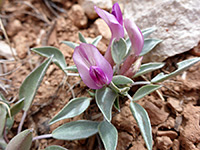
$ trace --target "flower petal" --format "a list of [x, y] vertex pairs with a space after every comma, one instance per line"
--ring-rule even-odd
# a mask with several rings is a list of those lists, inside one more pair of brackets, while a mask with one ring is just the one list
[[121, 25], [123, 26], [123, 19], [121, 10], [118, 3], [115, 3], [112, 8], [112, 13], [116, 18]]
[[125, 27], [130, 39], [132, 45], [131, 46], [133, 50], [132, 53], [134, 53], [135, 56], [139, 56], [139, 55], [141, 52], [143, 48], [144, 43], [144, 39], [142, 33], [138, 27], [137, 27], [135, 23], [128, 19], [125, 19], [124, 22]]
[[96, 66], [102, 70], [107, 79], [107, 83], [108, 85], [111, 81], [113, 76], [113, 71], [111, 66], [108, 62], [101, 54], [95, 46], [91, 44], [81, 43], [80, 46], [77, 46], [74, 51], [73, 58], [75, 64], [83, 81], [89, 88], [93, 89], [97, 89], [101, 88], [98, 84], [91, 76], [89, 72], [92, 66]]
[[112, 38], [116, 38], [118, 40], [120, 38], [124, 37], [124, 32], [123, 25], [117, 20], [120, 18], [116, 18], [115, 15], [111, 14], [106, 11], [99, 8], [95, 6], [95, 8], [94, 6], [95, 10], [100, 17], [106, 22], [110, 29], [112, 33]]

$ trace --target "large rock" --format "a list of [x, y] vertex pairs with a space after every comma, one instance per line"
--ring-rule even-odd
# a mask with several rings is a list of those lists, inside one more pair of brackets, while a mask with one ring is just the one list
[[78, 0], [78, 2], [82, 7], [87, 15], [89, 19], [94, 19], [98, 17], [98, 16], [94, 9], [94, 6], [96, 6], [102, 9], [107, 10], [108, 10], [108, 11], [112, 9], [112, 0]]
[[154, 26], [157, 27], [157, 31], [152, 34], [151, 37], [158, 38], [163, 40], [163, 42], [157, 46], [154, 50], [145, 56], [144, 60], [145, 62], [150, 61], [162, 61], [171, 56], [182, 53], [189, 50], [197, 45], [200, 40], [200, 10], [199, 8], [200, 4], [200, 0], [165, 0], [161, 1], [153, 0], [149, 1], [149, 0], [129, 0], [125, 3], [124, 18], [132, 18], [141, 29], [143, 29]]

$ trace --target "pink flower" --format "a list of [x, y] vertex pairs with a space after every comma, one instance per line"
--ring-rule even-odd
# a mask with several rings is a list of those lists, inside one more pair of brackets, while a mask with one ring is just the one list
[[132, 49], [131, 54], [134, 54], [137, 58], [141, 52], [143, 48], [144, 42], [143, 34], [142, 33], [139, 28], [138, 28], [134, 22], [128, 19], [125, 19], [124, 22], [125, 27], [128, 34], [129, 38], [131, 42], [131, 47]]
[[[129, 38], [131, 42], [131, 51], [129, 55], [124, 62], [120, 70], [120, 74], [127, 75], [127, 73], [130, 74], [130, 72], [134, 72], [136, 73], [133, 67], [132, 64], [136, 62], [137, 60], [141, 63], [142, 59], [138, 60], [139, 54], [140, 54], [143, 48], [144, 42], [143, 34], [142, 33], [138, 27], [137, 27], [135, 23], [128, 19], [125, 19], [124, 22], [125, 27], [128, 34]], [[133, 69], [134, 71], [132, 71]]]
[[114, 39], [119, 40], [119, 39], [124, 37], [124, 33], [123, 22], [122, 12], [121, 11], [118, 3], [115, 3], [112, 8], [112, 12], [110, 13], [95, 6], [95, 10], [100, 17], [106, 22], [110, 29], [112, 34], [109, 45], [105, 54], [105, 57], [112, 66], [114, 65], [114, 62], [111, 55], [111, 48], [112, 40]]
[[115, 38], [118, 40], [119, 39], [123, 37], [124, 37], [123, 20], [122, 13], [118, 4], [119, 3], [115, 3], [112, 8], [112, 13], [108, 13], [108, 12], [99, 8], [95, 6], [94, 5], [95, 10], [100, 17], [106, 22], [110, 29], [112, 34], [112, 39]]
[[95, 46], [91, 44], [81, 43], [80, 46], [78, 46], [76, 47], [74, 52], [73, 57], [74, 62], [77, 67], [79, 73], [83, 81], [89, 88], [94, 89], [99, 89], [108, 84], [111, 82], [113, 75], [113, 71], [111, 66], [108, 61], [104, 58]]

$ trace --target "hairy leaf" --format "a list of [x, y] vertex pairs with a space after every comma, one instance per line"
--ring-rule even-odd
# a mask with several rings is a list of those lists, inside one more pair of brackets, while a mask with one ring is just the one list
[[109, 88], [107, 87], [103, 87], [105, 88], [98, 89], [96, 92], [95, 96], [96, 102], [100, 110], [104, 116], [107, 121], [111, 121], [112, 115], [112, 110], [113, 104], [118, 94]]
[[99, 125], [98, 127], [99, 131], [99, 133], [100, 137], [103, 142], [104, 146], [106, 150], [116, 150], [118, 139], [118, 134], [117, 130], [111, 123], [106, 121], [102, 121]]
[[6, 148], [6, 150], [30, 150], [32, 142], [32, 130], [26, 129], [28, 130], [25, 130], [22, 132], [18, 134], [13, 138], [12, 139], [8, 144]]
[[132, 102], [130, 104], [130, 108], [133, 115], [140, 129], [140, 133], [141, 132], [145, 142], [148, 150], [152, 150], [152, 132], [151, 127], [150, 120], [147, 113], [143, 107], [136, 103]]
[[32, 103], [33, 100], [43, 78], [47, 70], [47, 69], [51, 62], [52, 58], [53, 57], [50, 57], [38, 67], [28, 75], [22, 84], [19, 91], [19, 98], [22, 99], [24, 98], [24, 105], [23, 110], [26, 111], [27, 111]]
[[57, 139], [66, 140], [75, 140], [87, 138], [97, 133], [98, 132], [98, 128], [97, 128], [99, 123], [94, 121], [83, 120], [79, 120], [79, 121], [70, 122], [63, 125], [55, 129], [52, 133], [53, 138]]
[[55, 116], [53, 118], [50, 122], [50, 124], [52, 124], [58, 121], [65, 119], [74, 117], [80, 114], [85, 111], [88, 107], [90, 103], [91, 98], [83, 97], [79, 97], [81, 98], [75, 98], [70, 101], [67, 105], [65, 105], [63, 109]]

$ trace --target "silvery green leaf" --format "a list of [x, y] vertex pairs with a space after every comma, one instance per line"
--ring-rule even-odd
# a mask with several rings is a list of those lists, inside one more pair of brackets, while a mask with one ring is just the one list
[[0, 93], [0, 101], [5, 102], [3, 103], [9, 104], [5, 97], [4, 97], [2, 93]]
[[97, 46], [99, 42], [102, 38], [102, 36], [101, 35], [97, 36], [93, 41], [92, 44], [95, 46]]
[[155, 62], [151, 62], [153, 63], [149, 63], [143, 64], [141, 65], [139, 71], [133, 76], [136, 77], [141, 76], [142, 75], [153, 71], [161, 68], [165, 65], [165, 63]]
[[18, 134], [13, 138], [12, 139], [8, 144], [6, 148], [6, 150], [30, 150], [32, 142], [32, 130], [28, 129], [26, 130], [25, 130], [22, 132]]
[[120, 111], [120, 106], [119, 101], [119, 97], [118, 95], [114, 103], [114, 107], [118, 110], [119, 113]]
[[85, 38], [81, 33], [80, 31], [78, 34], [79, 40], [83, 43], [87, 43], [87, 42]]
[[156, 90], [162, 87], [161, 85], [147, 85], [143, 86], [137, 90], [133, 97], [132, 101], [136, 101], [151, 93]]
[[126, 42], [123, 38], [119, 38], [121, 39], [117, 41], [115, 40], [112, 41], [111, 50], [112, 57], [114, 61], [116, 64], [120, 64], [126, 56], [128, 52], [127, 45], [126, 47]]
[[118, 134], [117, 130], [111, 123], [106, 121], [102, 121], [99, 125], [98, 128], [100, 137], [103, 142], [104, 146], [106, 150], [116, 150], [118, 139]]
[[79, 121], [70, 122], [63, 125], [55, 129], [52, 133], [53, 138], [57, 139], [66, 140], [75, 140], [87, 138], [97, 133], [98, 132], [98, 128], [97, 128], [99, 123], [94, 121], [84, 120], [77, 120]]
[[4, 105], [0, 104], [0, 138], [3, 134], [4, 128], [5, 127], [6, 119], [7, 111], [5, 106]]
[[125, 76], [121, 75], [117, 75], [113, 76], [112, 82], [116, 85], [118, 86], [125, 85], [125, 86], [133, 84], [135, 82], [133, 80]]
[[7, 145], [3, 138], [4, 137], [0, 137], [0, 150], [5, 150]]
[[142, 134], [144, 140], [146, 144], [148, 150], [152, 150], [152, 133], [150, 121], [149, 117], [147, 113], [143, 107], [136, 103], [132, 102], [130, 104], [130, 108], [133, 115], [140, 129], [140, 131]]
[[75, 98], [73, 99], [66, 105], [64, 107], [61, 111], [56, 114], [50, 122], [50, 124], [52, 124], [58, 121], [65, 119], [74, 117], [81, 114], [83, 112], [87, 109], [90, 103], [91, 98], [83, 97], [78, 97], [80, 98]]
[[50, 64], [52, 59], [52, 57], [50, 57], [38, 67], [29, 74], [23, 82], [19, 90], [19, 98], [22, 99], [24, 98], [24, 105], [23, 110], [26, 111], [30, 108], [31, 105], [36, 93], [38, 88], [39, 88], [41, 82]]
[[65, 69], [67, 66], [66, 61], [64, 56], [60, 50], [54, 47], [40, 47], [38, 48], [32, 48], [31, 50], [40, 55], [48, 58], [53, 56], [52, 61], [54, 63], [62, 70], [67, 74], [66, 70]]
[[78, 45], [79, 47], [79, 44], [69, 41], [62, 41], [63, 44], [65, 44], [73, 49], [75, 49]]
[[15, 115], [23, 109], [24, 105], [24, 98], [23, 98], [19, 100], [15, 103], [15, 104], [11, 106], [10, 110], [11, 114], [11, 116], [14, 116]]
[[69, 150], [65, 148], [57, 145], [53, 145], [52, 146], [48, 146], [48, 147], [44, 149], [46, 150]]
[[198, 58], [194, 58], [182, 61], [182, 62], [177, 63], [178, 67], [178, 69], [173, 72], [169, 73], [170, 74], [165, 74], [162, 72], [156, 76], [151, 80], [152, 83], [156, 83], [161, 82], [171, 77], [175, 76], [183, 71], [187, 69], [196, 63], [200, 61], [200, 57], [196, 57]]
[[142, 56], [148, 53], [149, 52], [157, 45], [161, 42], [162, 42], [162, 40], [156, 39], [150, 38], [152, 39], [146, 39], [144, 40], [144, 44], [141, 54], [140, 52], [140, 56]]
[[151, 27], [146, 29], [145, 29], [141, 31], [143, 35], [144, 39], [146, 38], [152, 33], [156, 30], [156, 27]]
[[103, 87], [103, 88], [96, 90], [95, 98], [96, 100], [97, 105], [107, 121], [111, 121], [112, 115], [112, 110], [113, 104], [115, 100], [118, 95], [118, 94], [111, 89], [107, 87]]
[[69, 66], [64, 69], [68, 71], [78, 72], [77, 68], [74, 64], [73, 66]]

